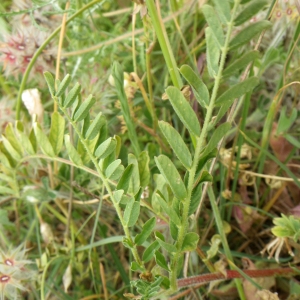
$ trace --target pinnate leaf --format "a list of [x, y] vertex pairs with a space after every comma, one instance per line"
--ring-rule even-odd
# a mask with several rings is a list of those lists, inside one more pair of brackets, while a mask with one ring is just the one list
[[138, 219], [140, 211], [140, 202], [135, 200], [134, 198], [131, 198], [126, 206], [124, 213], [124, 221], [126, 225], [126, 226], [131, 227], [135, 224]]
[[46, 71], [45, 73], [44, 71], [44, 77], [48, 86], [48, 88], [52, 97], [56, 96], [55, 95], [55, 82], [53, 76], [50, 72]]
[[221, 105], [228, 101], [229, 102], [244, 95], [246, 93], [253, 90], [255, 86], [257, 86], [259, 82], [258, 78], [256, 77], [251, 77], [239, 83], [230, 88], [226, 91], [219, 97], [217, 99], [215, 104], [217, 105]]
[[169, 124], [168, 123], [163, 121], [159, 121], [159, 126], [161, 130], [171, 147], [174, 152], [183, 165], [188, 169], [191, 167], [192, 163], [192, 158], [190, 153], [185, 143], [179, 133]]
[[122, 199], [123, 193], [124, 195], [124, 190], [116, 190], [113, 194], [115, 202], [117, 203], [121, 203], [120, 202]]
[[2, 139], [4, 146], [9, 154], [10, 154], [11, 157], [17, 161], [21, 160], [22, 157], [11, 144], [9, 140], [3, 135], [2, 134]]
[[122, 175], [117, 185], [117, 190], [124, 190], [124, 193], [127, 193], [129, 186], [130, 180], [133, 170], [133, 164], [132, 166], [131, 164], [127, 166]]
[[176, 113], [182, 122], [189, 131], [195, 135], [198, 136], [200, 135], [200, 126], [196, 115], [192, 108], [188, 102], [178, 88], [174, 87], [169, 87], [165, 90], [173, 107]]
[[137, 234], [137, 235], [134, 240], [136, 245], [141, 245], [145, 242], [152, 232], [156, 224], [156, 219], [157, 218], [153, 217], [147, 221], [144, 225], [140, 234]]
[[17, 121], [16, 124], [16, 130], [17, 136], [25, 150], [29, 155], [34, 155], [36, 152], [28, 136], [22, 131], [24, 130], [23, 127], [22, 123], [19, 121]]
[[231, 127], [230, 123], [224, 123], [217, 127], [214, 131], [208, 143], [205, 148], [205, 149], [201, 155], [202, 156], [200, 157], [205, 156], [212, 152], [217, 146], [219, 142], [225, 135], [229, 130]]
[[136, 195], [138, 192], [140, 188], [140, 180], [138, 164], [137, 157], [136, 159], [135, 155], [130, 153], [129, 155], [128, 153], [128, 164], [132, 164], [133, 166], [133, 170], [131, 176], [128, 192], [128, 193], [132, 195]]
[[293, 108], [291, 113], [288, 116], [286, 113], [286, 106], [283, 106], [280, 112], [280, 116], [277, 127], [276, 133], [278, 134], [282, 134], [286, 132], [293, 124], [296, 121], [298, 113], [296, 108]]
[[207, 250], [207, 255], [206, 260], [212, 259], [212, 258], [216, 256], [216, 255], [219, 250], [219, 245], [220, 245], [222, 240], [219, 234], [215, 234], [211, 239], [211, 245], [209, 250]]
[[55, 154], [57, 155], [60, 151], [62, 147], [63, 143], [64, 135], [65, 124], [65, 120], [58, 112], [54, 112], [52, 115], [51, 120], [51, 125], [49, 137], [49, 140], [53, 148]]
[[105, 171], [105, 174], [108, 179], [110, 178], [120, 165], [121, 164], [121, 160], [119, 159], [117, 159], [108, 166]]
[[[0, 195], [6, 195], [4, 194], [11, 195], [11, 196], [17, 194], [17, 192], [10, 188], [4, 186], [0, 186]], [[1, 220], [0, 222], [1, 224]]]
[[111, 154], [115, 149], [116, 145], [116, 141], [112, 138], [111, 137], [109, 138], [98, 146], [94, 153], [96, 157], [100, 158], [104, 158]]
[[70, 75], [68, 73], [60, 83], [59, 83], [56, 94], [56, 97], [60, 97], [65, 91], [70, 83], [71, 79], [72, 79]]
[[227, 22], [229, 22], [231, 18], [231, 12], [230, 5], [228, 1], [229, 0], [213, 0], [214, 4], [219, 15], [222, 20], [223, 23], [227, 24]]
[[11, 123], [8, 123], [5, 129], [5, 135], [8, 140], [14, 149], [21, 155], [23, 154], [23, 147], [20, 143], [20, 142], [17, 138], [13, 129], [13, 127]]
[[143, 254], [142, 259], [145, 263], [151, 260], [155, 253], [155, 251], [159, 249], [160, 247], [160, 245], [156, 239], [154, 242], [149, 245], [146, 249]]
[[140, 186], [142, 187], [146, 187], [149, 183], [150, 179], [150, 175], [149, 162], [150, 160], [148, 152], [144, 151], [143, 151], [139, 154], [138, 161], [138, 165], [140, 181]]
[[202, 107], [207, 107], [209, 104], [209, 94], [208, 90], [206, 86], [200, 78], [199, 75], [196, 74], [191, 67], [187, 65], [183, 65], [180, 69], [180, 72], [191, 86], [193, 90], [196, 99]]
[[85, 134], [85, 138], [91, 140], [95, 138], [100, 131], [101, 127], [103, 126], [105, 122], [105, 118], [102, 116], [102, 112], [100, 112], [95, 118], [89, 126]]
[[259, 12], [261, 11], [263, 7], [267, 5], [270, 2], [267, 0], [252, 0], [240, 13], [235, 19], [234, 22], [235, 26], [238, 26], [242, 24], [254, 16]]
[[218, 42], [220, 49], [224, 44], [224, 39], [225, 41], [223, 30], [221, 24], [215, 11], [213, 7], [209, 5], [205, 4], [202, 8], [205, 18], [215, 37]]
[[44, 154], [49, 155], [47, 156], [54, 157], [55, 155], [55, 153], [51, 144], [48, 138], [37, 123], [34, 123], [33, 127], [37, 142], [40, 146]]
[[218, 47], [216, 38], [215, 37], [211, 28], [209, 27], [205, 28], [206, 44], [207, 44], [206, 51], [207, 65], [209, 74], [213, 79], [217, 75], [219, 67], [220, 51], [219, 47]]
[[177, 249], [175, 245], [165, 242], [157, 233], [156, 231], [155, 235], [156, 239], [162, 248], [166, 250], [166, 251], [170, 253], [174, 253], [177, 252]]
[[89, 112], [89, 111], [94, 104], [96, 100], [95, 99], [93, 96], [94, 95], [89, 95], [88, 97], [80, 106], [76, 111], [74, 115], [74, 121], [78, 122], [84, 119]]
[[181, 221], [175, 210], [167, 204], [163, 198], [158, 194], [157, 193], [153, 196], [155, 196], [161, 206], [163, 210], [169, 218], [175, 225], [179, 226], [181, 225]]
[[184, 252], [192, 251], [196, 249], [199, 239], [199, 235], [193, 232], [188, 232], [185, 237], [183, 242], [181, 251]]
[[155, 254], [155, 260], [158, 265], [167, 271], [169, 271], [169, 268], [166, 260], [162, 253], [161, 253], [158, 251], [156, 251]]
[[230, 42], [229, 46], [231, 50], [235, 49], [248, 42], [258, 34], [267, 29], [271, 27], [273, 25], [268, 21], [264, 20], [252, 24], [248, 26], [236, 35]]
[[69, 156], [71, 160], [75, 165], [79, 166], [83, 165], [82, 159], [81, 158], [79, 154], [72, 144], [71, 144], [70, 140], [70, 136], [69, 135], [65, 135], [64, 138], [67, 151]]
[[71, 89], [62, 103], [63, 107], [67, 108], [72, 106], [79, 94], [81, 89], [81, 87], [79, 83], [76, 83], [72, 89]]
[[159, 157], [155, 157], [155, 161], [157, 166], [164, 178], [171, 188], [174, 194], [178, 199], [182, 200], [187, 197], [187, 193], [186, 188], [181, 178], [181, 177], [176, 168], [172, 162], [168, 157], [164, 155], [160, 155]]
[[248, 52], [241, 57], [237, 59], [233, 60], [235, 61], [229, 65], [223, 72], [222, 76], [224, 77], [235, 74], [236, 72], [245, 68], [248, 64], [252, 62], [259, 57], [259, 53], [257, 50], [253, 50]]

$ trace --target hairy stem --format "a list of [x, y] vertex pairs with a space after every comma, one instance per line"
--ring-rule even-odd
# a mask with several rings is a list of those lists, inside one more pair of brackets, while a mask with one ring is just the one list
[[[177, 284], [179, 288], [191, 286], [199, 284], [207, 284], [213, 281], [218, 280], [226, 280], [240, 278], [244, 278], [238, 271], [234, 270], [227, 270], [225, 275], [221, 273], [210, 273], [181, 279], [177, 280]], [[274, 269], [254, 270], [242, 270], [245, 274], [252, 278], [272, 277], [277, 276], [288, 276], [293, 275], [299, 273], [300, 269], [292, 268], [278, 268]]]
[[[187, 231], [188, 225], [188, 214], [190, 205], [190, 201], [193, 188], [196, 171], [200, 157], [200, 154], [203, 149], [207, 135], [209, 122], [211, 121], [213, 111], [220, 83], [222, 78], [222, 74], [229, 46], [230, 39], [234, 23], [234, 19], [235, 13], [239, 3], [239, 0], [236, 0], [233, 8], [230, 21], [228, 25], [225, 41], [224, 45], [221, 50], [221, 57], [218, 72], [215, 78], [215, 82], [212, 93], [209, 106], [208, 106], [205, 119], [200, 137], [197, 137], [197, 142], [192, 166], [189, 173], [189, 177], [187, 191], [188, 189], [188, 195], [183, 204], [182, 223], [181, 227], [179, 229], [177, 245], [176, 245], [178, 250], [175, 254], [172, 260], [171, 265], [171, 271], [170, 278], [172, 290], [177, 290], [177, 280], [178, 261], [181, 255], [181, 250], [185, 235]], [[219, 219], [221, 219], [219, 214], [214, 216]], [[241, 289], [239, 286], [238, 288], [242, 295]], [[220, 227], [219, 230], [223, 230]]]

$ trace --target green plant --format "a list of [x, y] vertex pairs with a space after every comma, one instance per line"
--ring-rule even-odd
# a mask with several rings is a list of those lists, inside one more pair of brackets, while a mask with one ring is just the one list
[[[252, 186], [256, 198], [259, 190], [252, 179], [256, 165], [260, 177], [266, 156], [299, 187], [298, 178], [285, 163], [293, 153], [288, 153], [283, 160], [269, 153], [267, 148], [273, 120], [281, 104], [278, 97], [291, 84], [279, 89], [266, 118], [261, 146], [253, 140], [256, 135], [246, 132], [251, 98], [264, 82], [263, 74], [279, 51], [268, 50], [264, 59], [258, 50], [265, 31], [271, 28], [270, 16], [276, 3], [265, 1], [215, 0], [201, 7], [200, 18], [197, 14], [193, 21], [196, 25], [198, 17], [207, 27], [199, 49], [206, 52], [206, 67], [200, 76], [191, 52], [186, 53], [189, 64], [184, 63], [178, 68], [175, 54], [159, 11], [152, 0], [135, 1], [144, 18], [142, 24], [147, 36], [139, 41], [147, 50], [144, 64], [140, 68], [146, 68], [149, 98], [138, 75], [139, 67], [134, 57], [134, 74], [123, 73], [128, 65], [125, 57], [121, 64], [115, 61], [111, 70], [115, 95], [104, 95], [105, 100], [92, 95], [87, 96], [90, 84], [76, 74], [80, 59], [74, 64], [73, 74], [81, 83], [73, 83], [72, 76], [68, 74], [60, 81], [47, 71], [44, 75], [53, 102], [57, 104], [58, 111], [47, 111], [52, 119], [40, 124], [33, 118], [32, 127], [24, 120], [20, 121], [20, 99], [30, 72], [39, 56], [61, 29], [57, 27], [34, 54], [22, 79], [18, 93], [15, 125], [7, 124], [0, 143], [1, 179], [0, 193], [13, 198], [18, 211], [27, 210], [28, 230], [24, 235], [24, 239], [31, 239], [36, 229], [35, 243], [42, 275], [39, 279], [41, 300], [49, 291], [64, 299], [68, 299], [68, 291], [73, 281], [73, 297], [91, 296], [91, 291], [82, 284], [90, 276], [96, 296], [102, 291], [108, 300], [107, 285], [111, 292], [131, 298], [166, 298], [185, 287], [221, 279], [233, 279], [239, 299], [249, 299], [242, 278], [259, 290], [263, 288], [253, 278], [295, 274], [296, 270], [289, 268], [279, 268], [267, 270], [244, 270], [235, 255], [229, 236], [231, 216], [235, 217], [238, 225], [255, 220], [255, 213], [274, 218], [257, 198], [257, 205], [242, 200], [249, 197], [243, 186]], [[156, 34], [168, 71], [162, 72], [162, 81], [151, 78], [151, 54], [148, 35], [151, 29]], [[297, 110], [293, 107], [289, 118], [284, 105], [274, 135], [282, 137], [296, 147], [300, 146], [298, 141], [288, 132], [296, 122]], [[117, 285], [120, 291], [106, 283], [96, 247], [106, 245], [114, 263], [104, 260], [105, 268], [116, 268], [122, 280]], [[273, 234], [284, 238], [293, 237], [298, 240], [298, 221], [292, 217], [288, 218], [273, 219], [277, 227], [272, 229]], [[198, 269], [191, 265], [191, 272], [197, 276], [184, 279], [179, 279], [187, 270], [189, 253], [199, 253]], [[75, 11], [66, 23], [71, 24], [76, 17], [100, 1], [93, 1], [83, 6], [79, 0]], [[121, 242], [127, 250], [123, 257], [130, 265], [129, 275], [112, 244]], [[73, 209], [74, 198], [89, 200], [90, 196], [98, 204], [91, 208], [83, 201], [82, 211]], [[169, 75], [173, 85], [165, 89], [165, 102], [157, 101], [155, 95], [165, 87]], [[221, 252], [225, 254], [227, 263], [232, 270], [214, 263]], [[58, 223], [64, 225], [64, 234], [58, 239], [52, 230]], [[236, 134], [230, 150], [220, 151], [224, 140], [232, 138]], [[263, 10], [266, 19], [252, 23], [248, 21]], [[99, 221], [104, 209], [108, 210], [109, 226]], [[181, 31], [178, 38], [186, 51], [191, 51]], [[172, 10], [184, 9], [183, 3], [171, 1]], [[118, 104], [109, 106], [107, 98], [117, 95]], [[108, 226], [115, 227], [116, 236], [107, 236]], [[207, 222], [207, 233], [215, 225], [214, 235], [203, 234]], [[115, 124], [121, 114], [123, 132]], [[248, 154], [243, 154], [245, 140], [254, 148], [247, 147]], [[84, 23], [83, 17], [73, 32], [80, 33], [79, 27]], [[253, 48], [248, 49], [249, 42], [259, 37]], [[241, 109], [241, 121], [237, 127], [235, 123]], [[245, 170], [251, 162], [255, 166], [253, 171]], [[207, 207], [203, 205], [206, 195], [210, 201]], [[245, 235], [246, 229], [240, 225], [241, 236]], [[159, 61], [152, 71], [161, 70]], [[159, 219], [163, 222], [162, 228], [158, 227]], [[126, 24], [125, 16], [119, 24]], [[276, 251], [275, 259], [279, 262], [279, 255]], [[112, 206], [105, 207], [107, 199]], [[57, 288], [61, 281], [64, 289]], [[191, 103], [191, 93], [196, 101]], [[174, 15], [174, 23], [178, 25], [178, 21]], [[257, 155], [255, 162], [251, 152]], [[220, 155], [222, 164], [216, 160]], [[50, 286], [53, 279], [56, 287]], [[72, 280], [72, 273], [78, 275]]]

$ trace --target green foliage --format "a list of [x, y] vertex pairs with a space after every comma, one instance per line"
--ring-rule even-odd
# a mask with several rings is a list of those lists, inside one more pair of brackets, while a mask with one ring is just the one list
[[245, 44], [251, 40], [253, 38], [264, 30], [265, 30], [271, 27], [271, 23], [268, 21], [263, 20], [265, 21], [260, 21], [250, 25], [237, 34], [231, 41], [229, 45], [229, 46], [232, 50], [237, 48]]
[[232, 126], [228, 123], [224, 123], [217, 127], [216, 129], [213, 133], [209, 141], [201, 155], [202, 156], [208, 156], [214, 149], [218, 144], [219, 142], [225, 135], [231, 127]]
[[77, 98], [80, 92], [81, 88], [82, 87], [78, 84], [80, 83], [76, 83], [73, 88], [72, 88], [64, 100], [64, 98], [61, 98], [61, 104], [64, 108], [68, 108], [72, 106]]
[[271, 229], [272, 233], [276, 236], [282, 238], [290, 238], [294, 239], [295, 242], [298, 242], [300, 237], [300, 219], [293, 216], [286, 217], [283, 213], [280, 218], [274, 218], [273, 221], [274, 225], [277, 225]]
[[171, 208], [159, 194], [155, 194], [154, 196], [155, 196], [162, 208], [162, 210], [169, 218], [170, 222], [172, 222], [177, 226], [181, 226], [181, 221], [177, 213], [173, 208], [172, 206]]
[[157, 249], [158, 250], [160, 247], [160, 245], [158, 241], [156, 240], [150, 244], [146, 249], [143, 254], [142, 258], [145, 263], [146, 263], [152, 259]]
[[192, 161], [192, 157], [185, 143], [179, 133], [169, 124], [163, 121], [159, 121], [159, 126], [165, 137], [176, 155], [183, 165], [188, 169], [191, 167]]
[[92, 122], [88, 127], [88, 129], [85, 134], [84, 137], [87, 139], [91, 140], [95, 138], [99, 133], [102, 126], [104, 125], [105, 121], [104, 117], [103, 116], [101, 111], [95, 118]]
[[142, 299], [149, 299], [154, 296], [156, 295], [160, 288], [160, 284], [162, 283], [164, 277], [158, 276], [157, 277], [153, 282], [148, 282], [140, 280], [136, 281], [133, 281], [132, 284], [136, 289], [142, 296]]
[[183, 252], [187, 252], [194, 251], [196, 249], [199, 239], [199, 235], [193, 232], [189, 232], [189, 234], [188, 232], [184, 238], [182, 245], [181, 251]]
[[140, 182], [140, 186], [146, 188], [148, 185], [150, 181], [150, 173], [149, 164], [150, 160], [148, 152], [144, 151], [143, 151], [139, 154], [138, 161], [139, 176]]
[[33, 126], [36, 138], [40, 145], [41, 149], [45, 155], [52, 157], [55, 157], [55, 153], [53, 148], [47, 136], [42, 130], [39, 124], [35, 123]]
[[185, 187], [180, 175], [176, 168], [172, 162], [168, 157], [164, 155], [160, 155], [159, 157], [155, 157], [155, 161], [158, 168], [166, 181], [169, 185], [173, 192], [175, 196], [176, 197], [181, 200], [185, 199], [187, 195], [186, 187]]
[[198, 75], [193, 71], [191, 67], [187, 65], [183, 65], [180, 69], [181, 73], [191, 86], [193, 90], [195, 98], [196, 98], [199, 103], [202, 107], [207, 107], [209, 104], [209, 94], [208, 90], [206, 86]]
[[221, 18], [223, 24], [224, 22], [225, 24], [230, 21], [231, 17], [231, 11], [229, 3], [227, 0], [213, 0], [215, 6], [220, 18]]
[[34, 155], [36, 153], [36, 149], [30, 140], [30, 136], [24, 133], [24, 129], [23, 124], [19, 121], [17, 121], [16, 124], [16, 134], [22, 145], [24, 150], [30, 155]]
[[[296, 103], [289, 100], [290, 93], [296, 100], [293, 91], [283, 94], [283, 90], [292, 86], [289, 81], [298, 74], [298, 66], [293, 57], [300, 30], [297, 26], [294, 37], [285, 34], [285, 46], [276, 38], [268, 45], [273, 20], [269, 14], [275, 6], [264, 0], [243, 1], [213, 0], [188, 15], [182, 1], [170, 1], [174, 13], [181, 13], [174, 24], [168, 23], [168, 35], [164, 27], [167, 14], [162, 8], [160, 17], [153, 1], [147, 0], [136, 7], [144, 17], [132, 26], [144, 25], [144, 37], [139, 39], [140, 29], [135, 30], [135, 39], [125, 31], [133, 11], [114, 15], [112, 20], [110, 9], [117, 8], [117, 3], [102, 3], [99, 7], [100, 11], [93, 10], [93, 32], [88, 31], [90, 24], [87, 12], [97, 2], [93, 1], [84, 6], [72, 4], [67, 13], [76, 10], [75, 16], [67, 19], [81, 18], [76, 22], [67, 22], [68, 49], [61, 50], [68, 59], [64, 67], [70, 73], [60, 80], [47, 71], [44, 75], [52, 100], [56, 104], [53, 112], [45, 88], [41, 85], [44, 113], [35, 117], [29, 108], [19, 121], [20, 102], [17, 102], [17, 120], [15, 124], [5, 121], [0, 143], [0, 203], [10, 211], [0, 210], [3, 228], [9, 228], [14, 220], [26, 225], [9, 232], [9, 236], [32, 243], [34, 255], [40, 258], [39, 267], [42, 272], [41, 299], [54, 292], [57, 298], [68, 299], [68, 288], [73, 298], [88, 297], [113, 291], [114, 297], [121, 298], [129, 288], [128, 265], [137, 280], [130, 282], [139, 295], [125, 294], [129, 298], [167, 298], [178, 291], [178, 277], [182, 272], [185, 253], [196, 251], [201, 235], [201, 246], [208, 247], [206, 252], [199, 248], [200, 258], [186, 261], [185, 265], [195, 273], [209, 270], [223, 250], [231, 268], [237, 268], [240, 264], [239, 257], [245, 254], [231, 251], [247, 238], [246, 225], [254, 232], [260, 225], [250, 212], [255, 211], [261, 217], [271, 217], [264, 203], [272, 189], [257, 179], [253, 188], [241, 184], [247, 175], [257, 176], [268, 171], [256, 166], [258, 162], [263, 165], [254, 148], [267, 154], [271, 125], [278, 122], [275, 134], [294, 147], [284, 162], [271, 155], [271, 167], [280, 167], [276, 176], [281, 179], [287, 175], [300, 185], [288, 162], [300, 146], [298, 138]], [[295, 217], [274, 218], [273, 234], [281, 238], [293, 238], [295, 242], [299, 241], [299, 220]], [[52, 52], [50, 41], [60, 31], [59, 27], [36, 52], [25, 71], [19, 93], [24, 90], [30, 69], [46, 55]], [[252, 141], [253, 132], [246, 132], [255, 123], [259, 129], [268, 109], [269, 113], [264, 128], [262, 146]], [[99, 254], [108, 281], [112, 271], [120, 274], [123, 281], [109, 282], [104, 289], [103, 270], [99, 271]], [[237, 202], [224, 202], [225, 188], [229, 198], [246, 199], [248, 206]], [[2, 90], [13, 90], [17, 84], [13, 79], [8, 84], [0, 80]], [[223, 219], [234, 223], [233, 234], [228, 234], [223, 225]], [[51, 228], [67, 228], [62, 236], [59, 231], [43, 233], [43, 226]], [[246, 299], [240, 281], [235, 281], [239, 299]], [[66, 285], [69, 274], [65, 271], [68, 266], [72, 266], [72, 287]], [[262, 12], [266, 14], [266, 18], [252, 23], [248, 21]], [[284, 60], [284, 68], [267, 73], [276, 61], [278, 67]], [[263, 47], [253, 44], [264, 32]], [[109, 32], [116, 40], [109, 40], [98, 32]], [[254, 146], [245, 154], [244, 140]], [[165, 89], [168, 101], [159, 100]], [[92, 280], [87, 291], [85, 283], [86, 278]], [[181, 75], [191, 89], [183, 87]], [[73, 57], [78, 50], [88, 54]], [[113, 74], [109, 80], [113, 88], [106, 83], [109, 74]], [[155, 35], [159, 44], [153, 48]], [[64, 291], [52, 287], [60, 287], [62, 280]], [[122, 241], [121, 246], [108, 245]], [[202, 237], [211, 236], [211, 243]], [[185, 64], [177, 67], [176, 60]], [[295, 192], [287, 185], [290, 195]], [[289, 50], [286, 54], [286, 46], [290, 40]], [[234, 102], [235, 111], [229, 111]], [[55, 65], [47, 61], [44, 66]], [[295, 79], [292, 87], [298, 86]]]
[[156, 251], [155, 254], [155, 260], [156, 262], [159, 266], [167, 271], [169, 271], [170, 270], [168, 266], [167, 262], [164, 256], [158, 251]]
[[161, 247], [165, 250], [170, 253], [176, 253], [177, 251], [177, 250], [176, 246], [170, 243], [165, 242], [163, 237], [156, 232], [155, 235], [156, 239]]
[[[71, 77], [68, 73], [64, 78], [58, 85], [58, 87], [55, 94], [56, 97], [60, 97], [65, 92], [68, 87], [70, 83], [72, 78]], [[48, 84], [50, 92], [53, 90], [53, 85], [52, 87], [53, 81], [48, 79]], [[49, 77], [49, 75], [46, 75], [46, 77]], [[50, 83], [51, 87], [49, 85]]]
[[55, 155], [58, 155], [63, 145], [64, 135], [63, 135], [65, 127], [65, 120], [58, 112], [54, 112], [52, 115], [51, 120], [51, 125], [49, 137], [49, 140], [51, 144], [54, 151]]
[[276, 133], [279, 135], [284, 133], [288, 131], [292, 125], [293, 125], [297, 118], [297, 109], [295, 108], [293, 108], [291, 113], [288, 117], [286, 114], [286, 106], [285, 106], [281, 109], [280, 114], [280, 116], [277, 127]]
[[65, 135], [64, 139], [68, 155], [69, 155], [70, 159], [75, 165], [79, 166], [83, 165], [82, 159], [81, 158], [79, 154], [75, 148], [70, 141], [70, 137], [69, 135]]
[[103, 159], [107, 157], [115, 150], [117, 142], [116, 141], [116, 140], [110, 137], [111, 138], [109, 138], [103, 142], [96, 148], [94, 153], [95, 157], [99, 158], [100, 160], [101, 158]]
[[207, 252], [207, 256], [206, 260], [208, 260], [216, 256], [218, 251], [219, 251], [219, 246], [221, 243], [221, 239], [219, 235], [217, 234], [215, 235], [211, 238], [211, 244], [210, 248]]
[[121, 189], [126, 193], [129, 187], [129, 186], [131, 175], [133, 171], [133, 165], [131, 164], [127, 166], [122, 175], [118, 183], [117, 188], [119, 190]]
[[250, 1], [250, 3], [246, 5], [246, 6], [239, 14], [235, 19], [234, 22], [235, 26], [238, 26], [242, 24], [254, 16], [264, 8], [269, 2], [266, 0], [253, 0], [255, 1]]
[[44, 77], [47, 83], [48, 87], [49, 90], [52, 97], [54, 97], [56, 93], [55, 90], [55, 84], [54, 79], [51, 73], [47, 71], [45, 72], [44, 73]]
[[220, 51], [220, 47], [218, 46], [218, 42], [213, 32], [212, 28], [208, 27], [205, 30], [206, 42], [207, 44], [206, 53], [208, 70], [210, 77], [215, 78], [217, 75], [219, 68], [219, 61], [221, 52]]
[[127, 204], [124, 213], [124, 221], [126, 226], [131, 227], [135, 224], [139, 216], [140, 210], [140, 202], [135, 200], [134, 198], [131, 198]]
[[200, 134], [200, 126], [195, 113], [188, 102], [182, 94], [179, 89], [178, 89], [174, 87], [169, 87], [165, 90], [175, 111], [178, 116], [182, 122], [190, 132], [191, 133], [197, 136], [201, 135]]
[[121, 167], [121, 161], [122, 160], [118, 159], [114, 161], [106, 168], [105, 173], [105, 174], [108, 179], [112, 177], [116, 178], [116, 177], [115, 173], [116, 174], [120, 168], [118, 167]]
[[223, 31], [222, 26], [215, 11], [213, 7], [209, 5], [204, 5], [202, 8], [203, 13], [211, 31], [211, 32], [217, 41], [219, 48], [223, 47], [225, 39]]
[[223, 73], [223, 77], [232, 75], [236, 72], [245, 69], [248, 64], [252, 62], [259, 57], [259, 52], [256, 50], [252, 50], [254, 51], [250, 51], [243, 55], [239, 58], [238, 59], [234, 59], [232, 63], [225, 69]]
[[258, 81], [259, 83], [258, 78], [254, 77], [250, 77], [244, 81], [237, 84], [233, 86], [226, 91], [220, 96], [218, 97], [216, 101], [216, 105], [222, 105], [226, 103], [227, 102], [232, 103], [233, 100], [242, 96], [246, 93], [253, 90], [256, 85], [257, 87]]
[[147, 221], [144, 225], [141, 232], [137, 235], [136, 236], [134, 240], [137, 245], [142, 245], [148, 238], [152, 232], [155, 226], [156, 222], [156, 221], [155, 217], [153, 217]]

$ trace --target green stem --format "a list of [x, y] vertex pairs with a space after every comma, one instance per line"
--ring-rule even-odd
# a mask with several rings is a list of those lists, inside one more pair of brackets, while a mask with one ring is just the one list
[[[62, 26], [58, 26], [54, 31], [44, 42], [40, 47], [35, 53], [27, 67], [22, 79], [19, 90], [16, 103], [16, 120], [20, 120], [21, 101], [21, 97], [26, 85], [27, 80], [29, 76], [29, 74], [32, 68], [38, 57], [46, 47], [53, 38], [60, 32]], [[95, 0], [91, 2], [84, 6], [74, 14], [66, 21], [66, 25], [72, 21], [75, 18], [87, 9], [89, 8], [100, 1], [101, 0]]]
[[146, 3], [148, 10], [150, 16], [161, 48], [163, 55], [169, 71], [172, 82], [174, 86], [180, 89], [183, 85], [178, 69], [173, 53], [163, 22], [161, 22], [161, 19], [158, 13], [153, 0], [146, 0]]
[[[171, 272], [170, 276], [171, 288], [173, 291], [177, 291], [177, 279], [178, 261], [181, 255], [181, 250], [185, 235], [187, 231], [188, 225], [188, 214], [190, 205], [190, 201], [193, 188], [195, 175], [199, 160], [201, 151], [202, 151], [204, 146], [208, 131], [208, 125], [211, 120], [217, 94], [222, 77], [222, 74], [229, 46], [230, 39], [234, 23], [234, 19], [237, 8], [240, 0], [236, 0], [231, 14], [231, 18], [230, 23], [229, 21], [224, 45], [221, 50], [221, 55], [218, 73], [215, 78], [215, 82], [212, 93], [209, 106], [208, 106], [205, 119], [200, 137], [197, 137], [197, 142], [192, 166], [189, 173], [189, 177], [187, 189], [188, 191], [188, 195], [183, 204], [182, 223], [178, 233], [178, 240], [176, 245], [178, 250], [175, 254], [171, 262]], [[237, 288], [238, 288], [241, 300], [245, 298], [240, 284], [237, 284]]]
[[[70, 123], [73, 127], [80, 140], [84, 146], [87, 152], [99, 175], [99, 177], [103, 183], [110, 197], [115, 209], [125, 233], [126, 236], [133, 246], [135, 244], [134, 243], [131, 237], [130, 232], [123, 218], [122, 212], [120, 207], [115, 199], [111, 188], [109, 182], [104, 175], [98, 163], [96, 158], [91, 151], [86, 141], [81, 133], [80, 129], [76, 126], [76, 124], [68, 114], [66, 109], [62, 107], [60, 107], [60, 108]], [[143, 266], [143, 263], [139, 255], [135, 245], [131, 250], [134, 257], [137, 263], [141, 266]]]

